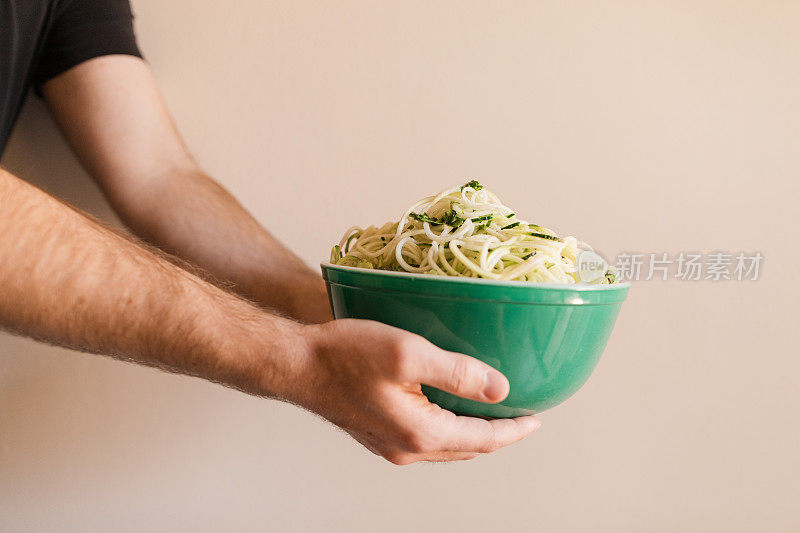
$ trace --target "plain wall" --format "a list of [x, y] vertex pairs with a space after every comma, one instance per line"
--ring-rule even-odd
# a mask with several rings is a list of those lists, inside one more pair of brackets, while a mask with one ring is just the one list
[[[373, 456], [333, 427], [294, 407], [250, 397], [212, 384], [0, 334], [0, 531], [199, 531], [244, 530], [418, 531], [797, 531], [800, 526], [800, 431], [798, 427], [797, 212], [800, 135], [800, 4], [791, 1], [561, 2], [362, 2], [133, 0], [138, 38], [186, 141], [205, 169], [227, 186], [260, 221], [313, 265], [326, 258], [345, 227], [391, 220], [420, 197], [477, 177], [527, 219], [585, 239], [610, 258], [620, 252], [759, 251], [765, 256], [758, 282], [654, 281], [635, 283], [601, 363], [587, 385], [568, 402], [542, 415], [543, 428], [522, 443], [468, 463], [395, 467]], [[41, 103], [31, 98], [2, 163], [13, 172], [108, 220], [114, 219], [99, 192], [66, 149]]]

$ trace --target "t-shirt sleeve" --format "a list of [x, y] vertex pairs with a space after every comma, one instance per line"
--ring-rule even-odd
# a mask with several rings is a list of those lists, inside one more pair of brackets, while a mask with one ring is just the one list
[[47, 32], [34, 78], [34, 87], [38, 91], [41, 84], [85, 61], [104, 55], [121, 54], [142, 57], [138, 47], [133, 29], [133, 16], [128, 0], [58, 0], [55, 5], [53, 22]]

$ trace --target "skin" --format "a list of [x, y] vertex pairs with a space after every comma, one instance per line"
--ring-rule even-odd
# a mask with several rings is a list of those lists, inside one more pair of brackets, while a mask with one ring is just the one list
[[422, 383], [477, 401], [499, 402], [510, 390], [505, 376], [474, 358], [441, 350], [419, 336], [372, 321], [332, 320], [322, 279], [266, 231], [226, 191], [199, 168], [180, 139], [146, 63], [129, 56], [106, 56], [85, 62], [44, 84], [43, 95], [72, 147], [127, 226], [140, 238], [121, 233], [0, 169], [0, 234], [14, 237], [0, 240], [0, 326], [11, 331], [74, 349], [106, 355], [210, 380], [251, 394], [294, 403], [333, 422], [374, 453], [396, 464], [469, 459], [518, 441], [540, 426], [535, 416], [493, 421], [455, 415], [429, 402], [421, 392]]

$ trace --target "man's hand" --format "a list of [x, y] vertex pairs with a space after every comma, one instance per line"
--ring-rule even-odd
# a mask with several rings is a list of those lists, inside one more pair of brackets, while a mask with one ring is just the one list
[[320, 326], [307, 326], [307, 335], [311, 355], [296, 390], [288, 399], [317, 413], [339, 426], [374, 453], [400, 465], [421, 461], [446, 461], [470, 459], [481, 453], [488, 453], [522, 439], [540, 426], [539, 420], [533, 416], [493, 421], [456, 415], [429, 402], [421, 391], [421, 384], [429, 385], [465, 398], [492, 403], [502, 401], [510, 391], [508, 381], [501, 373], [474, 358], [441, 350], [419, 336], [377, 322], [358, 320], [340, 320]]

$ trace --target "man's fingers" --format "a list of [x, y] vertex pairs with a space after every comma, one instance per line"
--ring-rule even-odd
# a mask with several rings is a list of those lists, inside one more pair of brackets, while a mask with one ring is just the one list
[[[408, 445], [404, 451], [384, 455], [388, 460], [399, 465], [405, 465], [421, 461], [430, 462], [440, 462], [470, 460], [481, 454], [490, 453], [502, 447], [515, 443], [540, 427], [540, 422], [535, 416], [528, 416], [511, 419], [486, 420], [458, 415], [443, 410], [442, 417], [435, 425], [435, 432], [429, 431], [415, 436], [413, 440], [420, 444]], [[434, 433], [436, 438], [430, 438]]]
[[489, 403], [496, 403], [505, 399], [509, 392], [509, 383], [504, 375], [490, 366], [472, 357], [442, 350], [432, 347], [432, 349], [422, 351], [417, 354], [416, 364], [412, 365], [407, 379], [437, 388], [464, 398]]
[[447, 431], [444, 436], [446, 440], [444, 447], [448, 450], [463, 453], [489, 453], [519, 441], [540, 427], [542, 423], [534, 415], [508, 419], [485, 420], [471, 417], [457, 416], [446, 425]]
[[[419, 461], [448, 461], [471, 458], [480, 453], [488, 453], [518, 441], [534, 431], [541, 425], [535, 416], [528, 416], [511, 419], [486, 420], [467, 416], [460, 416], [431, 404], [420, 398], [416, 389], [415, 399], [424, 403], [416, 406], [427, 408], [427, 422], [423, 425], [416, 424], [403, 439], [402, 452], [387, 457], [392, 463], [403, 464]], [[394, 368], [394, 377], [406, 382], [428, 385], [464, 398], [481, 402], [496, 403], [506, 398], [509, 392], [509, 382], [499, 371], [475, 358], [439, 349], [417, 336], [405, 338], [396, 360], [400, 364]]]

